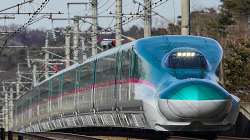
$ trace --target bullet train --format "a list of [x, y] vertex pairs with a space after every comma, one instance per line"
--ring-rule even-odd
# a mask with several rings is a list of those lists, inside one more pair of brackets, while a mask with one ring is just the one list
[[239, 99], [225, 90], [218, 82], [218, 78], [215, 73], [221, 61], [223, 53], [221, 46], [218, 42], [210, 38], [193, 36], [167, 35], [140, 39], [130, 43], [113, 48], [90, 58], [83, 63], [73, 65], [61, 71], [40, 83], [30, 91], [18, 99], [14, 106], [14, 119], [13, 130], [23, 132], [41, 132], [66, 128], [91, 127], [109, 127], [151, 129], [159, 131], [220, 131], [227, 130], [235, 124], [239, 111]]

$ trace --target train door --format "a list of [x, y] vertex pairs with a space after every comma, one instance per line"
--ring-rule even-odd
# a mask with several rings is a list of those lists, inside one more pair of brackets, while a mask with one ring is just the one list
[[63, 96], [63, 77], [61, 74], [59, 77], [58, 75], [59, 81], [59, 96], [58, 94], [59, 98], [59, 114], [60, 114], [64, 113], [62, 111], [63, 105], [61, 104], [63, 104], [62, 100]]
[[[16, 101], [15, 103], [14, 101], [14, 123], [13, 128], [18, 129], [21, 119], [20, 118], [20, 112], [21, 110], [20, 105], [20, 101]], [[1, 110], [3, 108], [2, 106]]]
[[58, 76], [50, 80], [51, 81], [50, 83], [51, 91], [50, 91], [51, 93], [50, 98], [51, 108], [51, 112], [50, 116], [52, 117], [54, 116], [58, 116], [60, 112], [59, 113], [60, 97], [60, 77]]
[[39, 112], [38, 113], [39, 109], [39, 103], [38, 105], [39, 101], [39, 92], [38, 88], [32, 88], [34, 89], [30, 92], [32, 92], [31, 97], [32, 104], [31, 102], [32, 106], [32, 117], [31, 122], [36, 122], [38, 120], [38, 116]]
[[115, 99], [116, 74], [116, 54], [112, 54], [101, 58], [96, 61], [95, 83], [94, 105], [95, 109], [100, 112], [103, 111], [111, 111], [115, 110]]
[[130, 50], [124, 50], [121, 52], [119, 52], [119, 59], [117, 79], [117, 94], [118, 92], [117, 101], [118, 107], [120, 111], [138, 111], [142, 110], [142, 102], [136, 99], [135, 98], [135, 82], [136, 80], [134, 76], [133, 78], [134, 73], [133, 75], [135, 64], [138, 64], [134, 62], [137, 61], [134, 53], [132, 49], [128, 49]]
[[75, 77], [76, 71], [74, 70], [70, 70], [63, 74], [63, 94], [62, 103], [63, 101], [62, 105], [63, 105], [62, 111], [64, 114], [65, 115], [73, 115], [73, 114], [75, 111], [75, 96], [76, 92], [75, 87], [76, 78], [75, 80], [76, 75]]
[[46, 82], [42, 84], [39, 89], [40, 91], [40, 95], [39, 110], [39, 118], [42, 120], [44, 120], [48, 118], [49, 116], [49, 99], [48, 101], [49, 97], [49, 86], [48, 82]]
[[78, 91], [77, 104], [77, 109], [78, 113], [88, 113], [92, 111], [92, 109], [93, 105], [91, 101], [92, 101], [91, 97], [93, 89], [94, 79], [94, 64], [93, 62], [89, 62], [89, 63], [83, 65], [78, 68], [77, 69], [77, 87]]
[[16, 123], [14, 124], [16, 124], [15, 128], [18, 130], [19, 129], [23, 126], [24, 122], [23, 124], [24, 120], [23, 119], [24, 110], [23, 106], [24, 108], [24, 102], [22, 97], [20, 98], [19, 98], [17, 102], [16, 101], [15, 106], [17, 106], [16, 114], [17, 113], [15, 116], [15, 119]]
[[[31, 106], [32, 108], [31, 103], [30, 97], [26, 95], [27, 96], [22, 97], [24, 102], [23, 103], [23, 113], [24, 111], [23, 116], [23, 124], [24, 122], [23, 126], [25, 127], [29, 126], [30, 122], [29, 120], [31, 119], [31, 109], [32, 111]], [[29, 94], [28, 92], [27, 94]]]

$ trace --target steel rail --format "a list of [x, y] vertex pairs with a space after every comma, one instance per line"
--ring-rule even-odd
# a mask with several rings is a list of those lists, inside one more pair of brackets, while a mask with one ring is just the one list
[[[39, 133], [35, 133], [33, 134], [38, 135], [40, 136], [52, 138], [59, 139], [67, 139], [71, 140], [69, 139], [78, 140], [101, 140], [101, 139], [88, 136], [75, 134], [70, 133], [66, 133], [52, 132], [41, 132]], [[34, 133], [29, 133], [32, 134]]]
[[8, 138], [12, 137], [14, 139], [13, 137], [17, 137], [19, 139], [25, 139], [40, 140], [55, 140], [57, 139], [50, 138], [43, 136], [31, 133], [27, 133], [13, 132], [6, 132], [6, 134], [5, 134]]
[[219, 140], [249, 140], [249, 138], [233, 137], [225, 136], [218, 136], [214, 139]]

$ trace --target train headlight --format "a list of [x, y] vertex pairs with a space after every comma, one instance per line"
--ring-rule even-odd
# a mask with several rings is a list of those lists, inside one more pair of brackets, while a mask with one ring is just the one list
[[182, 56], [182, 54], [183, 53], [179, 52], [177, 54], [178, 57]]
[[194, 57], [195, 56], [195, 52], [177, 52], [176, 56], [177, 54], [177, 57]]

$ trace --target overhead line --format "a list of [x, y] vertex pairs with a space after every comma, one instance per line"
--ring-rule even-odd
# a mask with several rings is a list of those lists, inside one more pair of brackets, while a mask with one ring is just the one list
[[30, 1], [23, 2], [15, 5], [2, 10], [0, 10], [0, 12], [2, 12], [13, 8], [18, 7], [27, 3], [30, 3], [34, 1], [32, 0], [28, 0]]
[[[156, 1], [158, 2], [154, 2], [151, 4], [152, 8], [153, 9], [160, 6], [161, 5], [169, 1], [170, 0], [163, 0], [165, 1], [161, 0]], [[136, 16], [132, 16], [124, 20], [120, 23], [118, 23], [124, 25], [129, 23], [134, 20], [134, 17]], [[113, 26], [106, 28], [102, 28], [102, 31], [106, 31], [110, 32], [115, 33], [112, 28], [113, 28], [117, 25], [113, 25]], [[138, 14], [143, 14], [141, 13], [145, 10], [140, 10], [139, 9]], [[99, 34], [97, 33], [90, 36], [91, 37], [96, 36]], [[145, 6], [144, 5], [140, 5], [143, 6], [145, 9]]]
[[1, 50], [0, 54], [1, 53], [3, 48], [5, 47], [3, 46], [6, 46], [9, 39], [14, 37], [16, 34], [24, 29], [25, 29], [30, 25], [34, 23], [33, 21], [34, 21], [36, 17], [46, 6], [50, 0], [44, 0], [41, 4], [39, 8], [37, 8], [37, 9], [32, 15], [29, 19], [24, 25], [20, 27], [16, 30], [15, 31], [15, 32], [8, 35], [7, 38], [4, 43], [2, 47], [1, 46]]
[[[12, 12], [9, 12], [5, 13], [0, 13], [0, 15], [8, 15], [13, 14], [22, 15], [26, 14], [27, 15], [32, 15], [35, 13], [29, 12], [24, 12], [22, 13], [18, 12], [20, 13]], [[38, 13], [41, 14], [48, 14], [46, 15], [53, 14], [63, 14], [63, 13], [59, 11], [60, 12], [52, 12]]]

